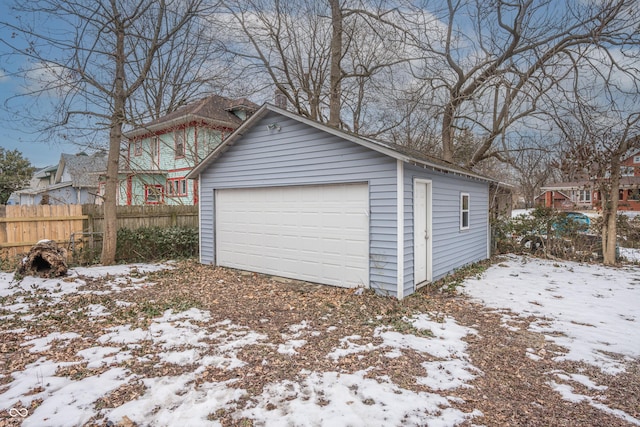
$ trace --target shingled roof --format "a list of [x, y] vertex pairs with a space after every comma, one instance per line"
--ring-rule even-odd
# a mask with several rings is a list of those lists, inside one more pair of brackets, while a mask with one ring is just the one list
[[73, 187], [78, 188], [85, 187], [93, 188], [98, 186], [98, 178], [93, 172], [100, 170], [106, 169], [107, 157], [106, 152], [101, 151], [91, 155], [87, 155], [83, 153], [75, 154], [62, 154], [56, 175], [55, 184], [59, 184], [70, 181]]
[[217, 95], [212, 95], [187, 104], [164, 116], [150, 122], [125, 134], [126, 138], [132, 138], [146, 134], [150, 132], [156, 132], [170, 127], [179, 124], [185, 123], [196, 120], [205, 122], [215, 126], [225, 126], [234, 129], [238, 127], [243, 121], [234, 111], [243, 111], [251, 114], [260, 107], [245, 98], [236, 99], [232, 99]]

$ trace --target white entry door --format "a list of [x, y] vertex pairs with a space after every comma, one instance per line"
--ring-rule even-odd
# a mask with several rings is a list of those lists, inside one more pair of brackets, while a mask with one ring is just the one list
[[368, 184], [359, 184], [339, 184], [216, 190], [215, 203], [216, 259], [218, 265], [343, 287], [369, 286], [369, 207]]
[[431, 181], [421, 180], [416, 179], [414, 182], [414, 284], [417, 286], [424, 285], [432, 280], [432, 270], [431, 261], [432, 257], [431, 242]]

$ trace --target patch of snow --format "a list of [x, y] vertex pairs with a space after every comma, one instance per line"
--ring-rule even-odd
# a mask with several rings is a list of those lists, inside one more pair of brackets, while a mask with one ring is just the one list
[[467, 382], [471, 381], [476, 377], [472, 372], [478, 372], [478, 368], [475, 368], [466, 361], [457, 359], [450, 360], [427, 362], [423, 362], [422, 365], [427, 373], [427, 377], [419, 377], [416, 379], [418, 384], [422, 384], [434, 390], [449, 390], [461, 387], [471, 387]]
[[634, 249], [619, 247], [620, 256], [629, 262], [634, 263], [640, 263], [640, 251], [636, 249]]
[[246, 391], [232, 388], [233, 380], [216, 383], [205, 383], [195, 386], [195, 374], [191, 373], [176, 377], [164, 377], [144, 379], [143, 382], [147, 389], [146, 393], [138, 399], [126, 403], [116, 408], [102, 411], [112, 423], [119, 423], [125, 416], [139, 425], [166, 426], [187, 426], [208, 425], [219, 426], [221, 423], [208, 421], [209, 414], [213, 414], [222, 409], [235, 409], [235, 402], [242, 398], [246, 395]]
[[548, 383], [552, 389], [561, 394], [564, 399], [570, 402], [575, 403], [585, 402], [597, 409], [603, 412], [610, 414], [623, 420], [633, 425], [640, 426], [640, 419], [634, 417], [621, 410], [611, 408], [603, 403], [589, 396], [582, 395], [574, 392], [574, 388], [566, 384], [559, 384], [553, 381], [548, 382]]
[[70, 270], [70, 275], [81, 276], [92, 278], [104, 278], [108, 276], [132, 276], [132, 273], [146, 273], [175, 268], [167, 263], [162, 263], [160, 264], [129, 264], [123, 265], [101, 266], [81, 267], [77, 267]]
[[372, 343], [359, 344], [352, 341], [360, 340], [363, 338], [359, 335], [350, 335], [352, 336], [347, 336], [340, 339], [340, 347], [334, 349], [326, 355], [327, 357], [334, 360], [353, 354], [371, 351], [381, 346], [376, 346]]
[[[583, 361], [599, 367], [605, 372], [615, 374], [624, 371], [624, 362], [630, 358], [640, 357], [640, 319], [637, 313], [640, 306], [640, 272], [635, 268], [618, 268], [564, 261], [560, 262], [517, 256], [510, 256], [499, 265], [492, 266], [479, 278], [470, 278], [465, 281], [461, 291], [488, 306], [498, 309], [508, 308], [524, 317], [532, 315], [541, 319], [531, 324], [530, 330], [546, 334], [546, 338], [567, 349], [566, 354], [556, 356], [555, 360], [568, 360]], [[612, 353], [623, 355], [613, 358]]]
[[87, 368], [94, 369], [104, 366], [108, 366], [121, 363], [132, 358], [130, 351], [124, 351], [119, 347], [91, 347], [86, 349], [78, 351], [77, 355], [83, 358], [87, 361]]
[[239, 416], [251, 418], [258, 425], [266, 425], [271, 427], [299, 425], [300, 417], [304, 413], [304, 425], [332, 425], [395, 426], [455, 426], [482, 414], [477, 410], [470, 413], [466, 413], [451, 407], [448, 399], [438, 394], [415, 392], [401, 388], [384, 378], [372, 379], [366, 377], [367, 371], [361, 371], [351, 374], [344, 374], [336, 372], [301, 372], [299, 381], [284, 381], [271, 384], [266, 387], [261, 395], [254, 399], [253, 406], [242, 411]]
[[44, 337], [37, 338], [28, 340], [20, 345], [23, 346], [33, 346], [28, 350], [32, 353], [35, 353], [47, 351], [51, 348], [51, 344], [55, 341], [60, 341], [62, 342], [82, 337], [76, 333], [65, 333], [53, 332]]
[[59, 368], [75, 365], [78, 362], [54, 362], [43, 357], [25, 366], [24, 370], [11, 373], [13, 381], [8, 384], [8, 388], [4, 393], [0, 394], [0, 408], [10, 408], [16, 406], [18, 402], [21, 402], [23, 407], [29, 406], [34, 400], [45, 399], [71, 382], [68, 378], [55, 375]]
[[165, 362], [182, 366], [197, 363], [200, 359], [200, 354], [197, 349], [192, 348], [185, 350], [181, 351], [167, 352], [159, 353], [160, 358]]
[[305, 340], [288, 340], [283, 344], [279, 344], [277, 349], [278, 353], [292, 356], [293, 355], [297, 354], [296, 348], [299, 348], [305, 345], [308, 342]]
[[554, 371], [555, 375], [559, 378], [565, 381], [573, 381], [578, 383], [592, 390], [598, 390], [603, 391], [609, 388], [606, 386], [598, 385], [593, 382], [590, 378], [584, 375], [578, 374], [567, 374], [563, 372], [559, 371]]
[[34, 411], [31, 415], [22, 422], [22, 427], [59, 426], [69, 426], [82, 425], [88, 422], [93, 415], [96, 401], [116, 389], [130, 380], [132, 375], [124, 368], [113, 368], [101, 374], [84, 378], [78, 381], [67, 380], [62, 386], [55, 390], [50, 390], [46, 398]]
[[137, 328], [131, 331], [131, 325], [122, 325], [108, 328], [109, 332], [97, 338], [97, 341], [102, 344], [110, 343], [121, 344], [132, 344], [149, 339], [150, 339], [150, 333], [140, 328]]
[[91, 304], [87, 306], [88, 314], [91, 317], [101, 317], [110, 315], [111, 313], [107, 311], [106, 307], [100, 304]]

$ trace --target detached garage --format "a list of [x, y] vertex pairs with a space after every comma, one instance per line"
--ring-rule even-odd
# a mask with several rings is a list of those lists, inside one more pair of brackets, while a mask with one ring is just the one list
[[260, 109], [189, 174], [188, 178], [199, 179], [200, 233], [200, 255], [202, 263], [241, 269], [335, 286], [371, 288], [382, 294], [403, 298], [422, 286], [468, 264], [487, 258], [489, 254], [489, 179], [457, 167], [402, 148], [346, 133], [267, 104]]

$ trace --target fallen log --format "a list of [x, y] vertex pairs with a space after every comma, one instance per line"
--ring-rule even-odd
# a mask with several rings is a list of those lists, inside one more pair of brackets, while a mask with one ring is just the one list
[[48, 240], [41, 240], [32, 247], [27, 255], [22, 261], [18, 269], [17, 274], [21, 276], [33, 276], [45, 278], [59, 277], [66, 275], [68, 268], [66, 261], [67, 253], [65, 249], [58, 246], [54, 241]]

